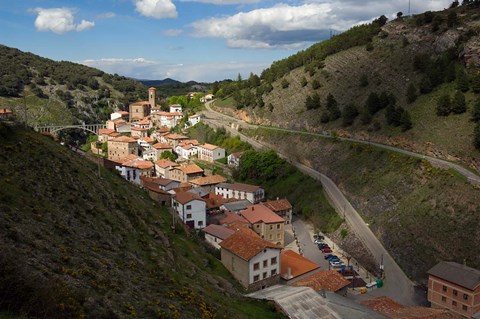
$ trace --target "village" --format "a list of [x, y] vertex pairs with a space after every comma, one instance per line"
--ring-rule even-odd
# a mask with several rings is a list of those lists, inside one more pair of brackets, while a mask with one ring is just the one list
[[[214, 163], [218, 160], [227, 158], [226, 162], [229, 167], [239, 167], [242, 153], [226, 154], [226, 150], [216, 145], [201, 142], [171, 130], [179, 125], [190, 128], [203, 120], [199, 114], [184, 116], [182, 106], [178, 104], [169, 105], [169, 111], [163, 111], [156, 103], [156, 88], [149, 88], [149, 100], [131, 104], [128, 111], [118, 111], [111, 114], [105, 129], [99, 129], [97, 141], [91, 143], [91, 152], [105, 157], [111, 168], [116, 170], [124, 179], [145, 189], [153, 199], [163, 206], [167, 207], [172, 215], [172, 231], [181, 226], [187, 231], [202, 232], [207, 243], [217, 250], [222, 263], [237, 281], [256, 298], [264, 298], [269, 292], [274, 294], [279, 284], [293, 288], [307, 287], [321, 294], [316, 294], [307, 309], [320, 307], [324, 311], [331, 311], [329, 304], [318, 299], [326, 292], [351, 299], [361, 300], [371, 309], [383, 308], [381, 312], [391, 318], [398, 318], [391, 313], [447, 315], [443, 318], [454, 318], [458, 314], [467, 317], [479, 310], [480, 302], [477, 297], [480, 290], [480, 271], [454, 262], [441, 262], [429, 271], [428, 300], [434, 307], [405, 307], [382, 295], [381, 290], [384, 278], [373, 275], [364, 270], [337, 246], [326, 238], [311, 229], [300, 237], [309, 241], [308, 245], [301, 243], [292, 223], [293, 207], [286, 198], [268, 199], [262, 185], [250, 185], [237, 183], [211, 170], [204, 170], [199, 163]], [[283, 304], [277, 300], [284, 312], [302, 312], [299, 308], [287, 310], [300, 300], [292, 299]], [[305, 254], [304, 249], [309, 245], [319, 249]], [[212, 94], [201, 97], [203, 102], [213, 99]], [[320, 256], [315, 262], [306, 257], [313, 254]], [[377, 312], [371, 312], [368, 317], [376, 318]]]

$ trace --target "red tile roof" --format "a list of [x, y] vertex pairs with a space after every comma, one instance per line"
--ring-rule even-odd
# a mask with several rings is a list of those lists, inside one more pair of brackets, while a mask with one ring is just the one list
[[111, 139], [111, 140], [108, 141], [113, 142], [117, 142], [132, 143], [136, 142], [136, 140], [130, 137], [126, 136], [119, 136], [121, 137]]
[[99, 129], [98, 132], [99, 135], [110, 135], [112, 133], [116, 132], [115, 130], [106, 128], [101, 128], [103, 129]]
[[319, 291], [323, 289], [327, 291], [335, 292], [349, 285], [351, 283], [335, 270], [321, 270], [292, 284], [294, 286], [303, 286], [310, 287], [316, 291]]
[[221, 239], [223, 240], [227, 238], [234, 233], [235, 233], [235, 231], [226, 227], [218, 225], [212, 224], [209, 225], [203, 229], [203, 233], [204, 232], [211, 235]]
[[191, 180], [190, 183], [196, 185], [203, 186], [221, 183], [225, 182], [226, 180], [223, 176], [219, 175], [210, 175], [212, 176], [201, 177]]
[[172, 133], [167, 135], [166, 134], [165, 138], [175, 140], [184, 139], [188, 139], [188, 137], [180, 134], [174, 133]]
[[207, 144], [200, 145], [199, 147], [210, 150], [214, 150], [221, 147], [215, 145], [209, 144], [205, 143]]
[[259, 222], [268, 223], [284, 223], [285, 221], [284, 219], [265, 206], [260, 204], [255, 204], [257, 205], [248, 206], [245, 210], [240, 213], [246, 220], [252, 224], [261, 223]]
[[172, 161], [165, 159], [160, 159], [155, 162], [155, 164], [162, 168], [173, 167], [179, 166], [180, 165]]
[[262, 203], [262, 204], [267, 207], [271, 210], [275, 212], [288, 210], [293, 208], [292, 207], [292, 206], [287, 199], [280, 199], [276, 200], [269, 201]]
[[232, 212], [227, 211], [225, 214], [226, 217], [218, 221], [222, 225], [229, 225], [233, 223], [234, 222], [240, 222], [243, 224], [249, 224], [247, 220], [240, 215], [236, 214]]
[[148, 143], [152, 143], [154, 140], [155, 139], [151, 139], [153, 138], [146, 136], [148, 137], [143, 137], [142, 140]]
[[138, 101], [140, 102], [136, 102], [129, 105], [137, 106], [141, 106], [150, 105], [149, 101]]
[[262, 239], [255, 234], [255, 237], [252, 233], [244, 231], [241, 229], [236, 232], [221, 242], [220, 245], [222, 248], [227, 250], [239, 257], [247, 261], [248, 261], [257, 255], [262, 252], [267, 248], [271, 248], [281, 250], [281, 248], [269, 242]]
[[4, 108], [0, 108], [0, 114], [13, 114], [13, 113], [10, 109]]
[[223, 183], [223, 184], [218, 186], [229, 189], [241, 191], [254, 193], [255, 192], [261, 187], [259, 186], [252, 185], [237, 183], [232, 183], [234, 184], [228, 183]]
[[176, 193], [175, 198], [176, 201], [182, 204], [185, 204], [194, 200], [199, 200], [204, 202], [206, 201], [196, 194], [195, 194], [188, 192], [184, 191], [186, 192], [182, 192]]
[[202, 173], [204, 170], [195, 164], [185, 164], [187, 165], [183, 165], [175, 167], [175, 169], [178, 169], [182, 171], [186, 174], [189, 174]]
[[157, 143], [152, 146], [152, 147], [156, 149], [172, 149], [172, 146], [168, 144], [161, 143]]
[[128, 161], [123, 163], [122, 165], [124, 166], [141, 169], [149, 169], [153, 168], [153, 163], [149, 161], [147, 161], [140, 159], [133, 159], [135, 160]]
[[[320, 266], [306, 258], [291, 250], [284, 250], [281, 254], [281, 278], [288, 280], [294, 278], [319, 268]], [[290, 268], [290, 273], [291, 277], [289, 279], [288, 274]]]
[[136, 127], [132, 127], [131, 130], [136, 131], [148, 131], [148, 129], [146, 128]]

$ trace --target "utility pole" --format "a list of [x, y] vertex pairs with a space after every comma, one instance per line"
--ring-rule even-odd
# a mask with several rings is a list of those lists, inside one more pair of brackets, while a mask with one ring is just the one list
[[410, 4], [411, 0], [409, 0], [408, 5], [408, 15], [410, 15], [411, 3]]
[[380, 271], [380, 276], [383, 280], [384, 265], [383, 264], [383, 252], [381, 255]]

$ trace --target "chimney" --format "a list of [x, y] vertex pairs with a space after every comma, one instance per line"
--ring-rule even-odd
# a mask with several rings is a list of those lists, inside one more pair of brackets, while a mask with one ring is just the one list
[[150, 107], [155, 107], [156, 105], [156, 88], [152, 87], [150, 87], [149, 90], [149, 104], [152, 106]]
[[288, 267], [287, 270], [287, 279], [291, 279], [292, 277], [291, 271], [291, 267]]

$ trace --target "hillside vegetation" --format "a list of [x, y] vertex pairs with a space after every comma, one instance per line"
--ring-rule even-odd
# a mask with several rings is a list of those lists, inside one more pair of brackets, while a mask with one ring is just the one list
[[31, 131], [0, 124], [0, 317], [15, 318], [242, 318], [275, 318], [279, 316], [269, 305], [241, 297], [239, 286], [215, 257], [209, 254], [195, 235], [188, 237], [183, 232], [171, 233], [171, 217], [166, 210], [151, 200], [144, 191], [128, 183], [116, 174], [102, 169], [99, 179], [96, 165], [45, 137]]
[[[217, 105], [240, 118], [255, 123], [316, 132], [333, 131], [340, 135], [372, 140], [459, 162], [474, 169], [479, 165], [478, 159], [480, 144], [480, 128], [475, 114], [480, 114], [480, 18], [478, 12], [478, 1], [466, 2], [462, 5], [439, 12], [428, 12], [412, 17], [400, 17], [388, 23], [384, 16], [369, 24], [355, 27], [283, 60], [274, 63], [259, 76], [253, 74], [247, 79], [226, 83], [216, 92], [221, 98]], [[226, 105], [225, 101], [230, 101], [230, 108]], [[447, 99], [446, 107], [441, 103]]]
[[460, 262], [480, 269], [480, 237], [476, 235], [480, 226], [480, 204], [478, 200], [479, 190], [454, 171], [432, 167], [429, 162], [366, 145], [321, 138], [308, 135], [283, 132], [265, 129], [257, 129], [248, 133], [280, 152], [286, 154], [327, 175], [340, 187], [350, 201], [410, 278], [424, 283], [426, 277], [426, 271], [440, 261], [444, 260]]

